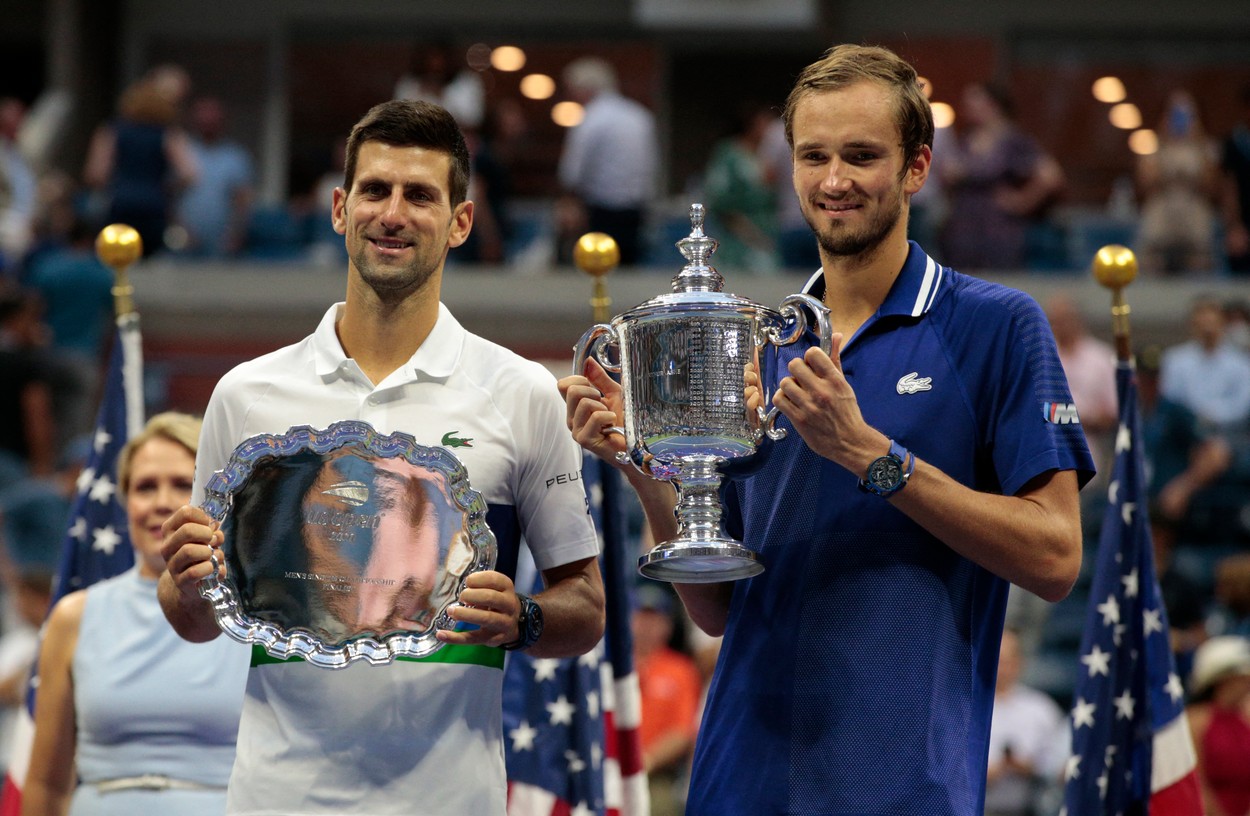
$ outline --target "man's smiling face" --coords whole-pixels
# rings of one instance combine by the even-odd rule
[[[904,159],[894,102],[887,87],[867,79],[840,89],[812,93],[799,101],[794,110],[792,129],[794,144],[794,185],[805,218],[815,233],[823,253],[833,257],[860,255],[875,248],[898,229],[906,230],[905,208],[908,196],[919,190],[927,173],[928,151],[923,151],[921,170],[912,165],[904,174]]]
[[[403,297],[422,288],[442,267],[449,247],[461,245],[468,236],[472,221],[472,202],[464,202],[452,208],[449,197],[450,155],[420,147],[402,147],[371,140],[361,145],[352,190],[335,189],[332,219],[336,230],[345,236],[351,272],[383,298]]]

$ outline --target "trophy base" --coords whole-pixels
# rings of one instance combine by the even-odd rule
[[[764,571],[764,567],[753,552],[734,541],[711,541],[685,545],[668,543],[658,546],[639,559],[639,574],[654,580],[677,583],[715,583],[749,578]]]

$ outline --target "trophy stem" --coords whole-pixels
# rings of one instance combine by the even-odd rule
[[[764,568],[754,553],[722,532],[719,491],[722,475],[718,469],[720,458],[708,456],[694,456],[680,460],[679,472],[672,480],[678,491],[676,513],[680,531],[676,538],[658,545],[639,560],[639,571],[643,576],[656,580],[683,583],[712,583],[746,578],[761,573]]]
[[[683,461],[679,474],[674,478],[678,492],[678,502],[676,510],[681,530],[681,537],[699,541],[712,540],[720,537],[722,509],[719,499],[721,476],[716,467],[717,461],[709,457],[691,457]]]

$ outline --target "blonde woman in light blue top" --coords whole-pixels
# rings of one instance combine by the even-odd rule
[[[23,795],[23,816],[221,816],[225,811],[225,791],[235,753],[235,742],[250,649],[225,637],[208,644],[192,644],[179,638],[163,617],[156,595],[157,579],[163,570],[161,525],[175,509],[189,501],[201,422],[185,414],[165,413],[155,416],[122,451],[118,477],[119,495],[125,504],[136,565],[125,573],[64,597],[50,615],[42,648],[32,757]]]

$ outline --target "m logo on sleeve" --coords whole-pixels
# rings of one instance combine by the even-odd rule
[[[1044,421],[1054,424],[1081,424],[1075,403],[1060,403],[1044,402],[1043,407],[1043,415]]]

